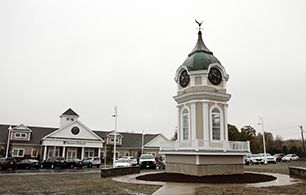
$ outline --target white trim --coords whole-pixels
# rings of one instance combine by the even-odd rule
[[[224,137],[225,141],[228,141],[228,126],[227,123],[228,125],[227,116],[227,110],[228,106],[226,103],[224,106]]]
[[[158,134],[158,135],[148,142],[149,143],[144,144],[144,147],[149,145],[160,137],[162,137],[164,140],[169,142],[170,144],[170,141],[162,134]]]
[[[203,137],[204,135],[203,140],[209,140],[209,108],[208,110],[209,106],[207,102],[203,102]]]
[[[25,153],[25,149],[23,148],[13,148],[12,151],[12,157],[24,157]],[[17,150],[17,155],[14,155],[14,150]],[[23,150],[21,151],[23,151],[22,155],[19,155],[19,151]]]
[[[200,164],[200,160],[199,155],[196,155],[196,164],[199,165]]]
[[[196,103],[192,103],[191,106],[191,115],[190,113],[191,121],[191,137],[188,139],[195,140],[196,138]]]
[[[211,103],[218,104],[227,105],[227,103],[222,101],[205,100],[190,100],[190,101],[178,104],[177,103],[177,107],[187,105],[185,104],[199,103],[197,102],[207,103]]]
[[[210,128],[209,126],[210,132],[209,130],[210,134],[210,140],[213,140],[212,123],[212,111],[215,107],[216,108],[220,111],[220,140],[217,141],[224,141],[224,120],[223,109],[219,106],[216,104],[214,104],[214,105],[210,107],[209,111],[210,121]]]
[[[247,152],[237,152],[233,153],[229,152],[218,152],[214,151],[210,152],[190,152],[174,151],[170,151],[172,152],[166,151],[162,151],[158,153],[162,155],[173,154],[190,155],[214,155],[212,156],[218,155],[222,155],[226,156],[230,155],[237,156],[241,156],[246,155],[251,153]]]
[[[40,150],[36,149],[32,149],[31,152],[31,157],[34,158],[32,157],[37,157],[38,155],[38,151]],[[36,150],[36,155],[33,155],[33,151]]]
[[[72,126],[76,123],[77,123],[89,132],[95,137],[99,140],[102,141],[104,140],[97,135],[90,129],[88,127],[78,120],[75,121],[71,123],[69,123],[61,127],[57,130],[54,131],[42,138],[43,141],[45,139],[52,136],[58,132],[70,126]]]
[[[180,106],[177,106],[177,120],[178,118],[177,123],[177,140],[181,140],[181,136],[180,131],[181,128],[180,123],[181,120],[180,115]]]
[[[188,139],[186,140],[191,139],[191,124],[190,120],[191,116],[190,118],[191,113],[189,107],[185,105],[184,106],[181,110],[180,114],[181,126],[180,124],[181,128],[180,130],[181,134],[181,140],[185,140],[182,138],[184,138],[183,133],[183,118],[182,120],[183,114],[183,112],[186,108],[188,112]]]

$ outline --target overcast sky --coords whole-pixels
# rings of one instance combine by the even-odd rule
[[[91,129],[109,130],[114,128],[114,121],[112,117],[114,105],[118,105],[118,129],[121,131],[153,133],[163,133],[168,139],[172,136],[177,123],[176,104],[173,97],[176,93],[176,85],[174,78],[176,70],[184,61],[195,45],[197,38],[197,26],[193,19],[203,20],[203,38],[206,45],[222,63],[230,77],[227,84],[228,92],[233,96],[229,102],[228,121],[240,128],[246,125],[250,125],[260,132],[262,127],[257,125],[259,115],[263,117],[265,130],[281,136],[285,139],[292,138],[300,138],[299,125],[304,125],[306,129],[306,1],[301,0],[287,1],[258,1],[167,1],[163,0],[145,1],[141,0],[117,1],[85,1],[65,0],[53,1],[0,0],[0,124],[20,124],[53,127],[59,127],[59,116],[70,107],[80,115],[80,120]]]

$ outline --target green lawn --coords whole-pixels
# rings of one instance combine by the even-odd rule
[[[138,185],[125,183],[114,182],[109,178],[101,179],[100,174],[98,173],[77,173],[73,174],[56,174],[46,175],[18,176],[16,175],[4,176],[0,174],[0,194],[136,194],[151,194],[159,188],[159,186],[142,185]]]

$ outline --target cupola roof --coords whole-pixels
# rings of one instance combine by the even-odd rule
[[[66,115],[72,116],[76,116],[79,117],[79,115],[74,111],[70,108],[64,112],[61,116]]]
[[[188,58],[184,61],[183,66],[186,66],[189,71],[206,70],[208,70],[209,65],[213,63],[218,63],[220,64],[219,60],[213,55],[213,52],[212,52],[208,49],[204,43],[202,38],[202,34],[201,30],[199,30],[198,35],[198,39],[196,44],[194,48],[188,56]]]

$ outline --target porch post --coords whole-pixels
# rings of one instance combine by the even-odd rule
[[[81,154],[81,160],[85,159],[84,158],[84,147],[82,147]]]
[[[101,154],[100,156],[101,150],[101,148],[98,148],[98,156],[100,160],[100,158]]]
[[[47,150],[47,146],[44,146],[43,159],[44,160],[46,160]]]
[[[65,148],[66,150],[65,146],[63,146],[62,157],[66,158],[65,157]]]

